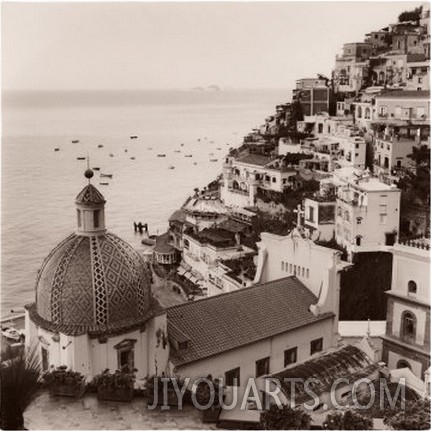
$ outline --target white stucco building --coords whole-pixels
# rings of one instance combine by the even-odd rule
[[[392,287],[390,291],[386,292],[388,296],[387,309],[387,320],[386,333],[383,339],[383,347],[382,358],[390,370],[406,368],[410,369],[415,376],[425,381],[425,375],[430,366],[430,240],[425,238],[418,238],[394,244],[393,251]]]
[[[400,198],[401,190],[394,186],[385,184],[374,177],[365,176],[353,180],[349,180],[344,184],[338,185],[337,190],[335,224],[335,234],[337,242],[347,248],[348,252],[374,251],[383,250],[385,246],[393,244],[399,231],[400,207]]]
[[[280,192],[287,188],[295,189],[297,172],[294,168],[283,166],[282,161],[278,159],[256,154],[249,154],[237,159],[229,156],[223,166],[223,177],[224,181],[221,190],[221,200],[226,206],[234,208],[242,208],[254,206],[258,188]]]

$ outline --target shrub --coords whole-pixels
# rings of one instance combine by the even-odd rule
[[[301,429],[305,430],[310,428],[311,418],[309,414],[298,408],[294,409],[287,405],[281,407],[280,409],[277,405],[273,404],[261,415],[261,427],[266,430],[270,429],[279,430],[297,430]]]
[[[335,411],[328,414],[323,424],[323,429],[334,430],[371,430],[373,427],[373,422],[370,418],[363,416],[357,412],[353,410],[348,410],[344,412],[339,412]]]

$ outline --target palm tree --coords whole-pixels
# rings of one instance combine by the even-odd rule
[[[1,419],[0,427],[4,430],[11,430],[24,429],[24,413],[26,409],[32,402],[35,398],[40,387],[40,372],[41,368],[39,358],[34,349],[32,350],[22,348],[18,353],[9,347],[1,354],[0,380],[1,390],[1,401],[0,406],[1,414],[0,421]]]

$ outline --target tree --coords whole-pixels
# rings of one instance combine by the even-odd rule
[[[294,409],[287,405],[283,406],[280,409],[277,405],[273,404],[269,408],[261,414],[261,427],[266,430],[270,429],[279,430],[289,430],[310,429],[311,416],[299,408]]]
[[[407,401],[404,409],[399,409],[397,412],[391,411],[386,414],[384,418],[384,423],[392,428],[396,430],[428,430],[431,428],[430,415],[430,405],[429,401],[425,399],[420,399],[422,400]]]
[[[414,21],[419,21],[421,17],[422,11],[422,6],[419,7],[414,9],[414,10],[402,12],[398,17],[398,20],[401,24],[401,22]]]
[[[0,369],[1,401],[1,429],[8,430],[24,429],[24,413],[26,409],[36,397],[41,384],[40,381],[40,362],[35,350],[26,350],[23,348],[17,353],[8,347],[2,354],[2,364]]]
[[[370,430],[373,428],[373,424],[372,419],[368,418],[353,410],[348,410],[344,412],[345,413],[336,411],[329,413],[323,423],[323,428],[330,430]]]

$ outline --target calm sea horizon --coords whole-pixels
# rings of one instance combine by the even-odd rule
[[[114,175],[107,185],[101,185],[98,172],[91,181],[106,197],[106,219],[108,229],[122,237],[134,247],[139,248],[141,236],[134,233],[133,222],[147,222],[151,234],[160,234],[167,230],[169,217],[197,187],[203,188],[220,173],[223,159],[230,147],[240,146],[243,136],[274,112],[276,104],[288,102],[291,96],[290,89],[265,90],[191,91],[170,90],[106,91],[54,91],[46,92],[10,91],[2,93],[2,220],[1,308],[2,317],[9,315],[11,309],[22,309],[23,305],[33,301],[36,275],[44,259],[55,245],[75,229],[74,199],[86,183],[83,173],[87,163],[76,158],[89,156],[91,167],[100,167],[100,172]],[[156,154],[167,154],[162,159]],[[134,134],[138,139],[129,139]],[[76,145],[71,140],[80,140]]]

